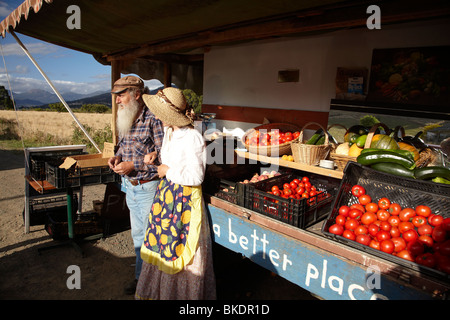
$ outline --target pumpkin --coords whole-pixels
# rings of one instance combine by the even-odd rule
[[[419,158],[420,157],[418,149],[414,146],[408,143],[401,141],[399,142],[398,143],[399,149],[404,150],[411,151],[414,155],[414,161],[417,161]]]
[[[395,139],[387,135],[383,134],[377,134],[372,137],[370,148],[383,149],[395,149],[393,150],[399,149],[399,146]]]

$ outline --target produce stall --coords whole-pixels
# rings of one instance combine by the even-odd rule
[[[211,220],[211,231],[215,242],[243,255],[260,265],[325,299],[448,299],[449,278],[445,268],[437,262],[431,267],[392,255],[391,249],[382,250],[362,244],[344,236],[344,230],[332,232],[340,206],[357,204],[358,197],[342,198],[350,192],[344,183],[353,172],[353,164],[370,167],[379,162],[379,176],[388,175],[397,177],[392,184],[414,178],[447,178],[445,168],[434,168],[432,172],[425,172],[415,168],[414,154],[380,150],[399,150],[399,140],[391,141],[390,133],[376,137],[377,131],[358,132],[358,137],[348,134],[345,143],[337,145],[326,132],[330,110],[330,98],[334,98],[335,88],[334,78],[337,67],[348,64],[369,66],[371,49],[391,41],[398,46],[449,46],[448,38],[435,31],[448,27],[449,8],[443,0],[426,6],[408,1],[381,1],[384,23],[394,24],[376,33],[369,33],[367,26],[367,5],[356,1],[323,1],[311,8],[302,1],[288,1],[285,6],[274,5],[269,1],[219,1],[211,6],[196,4],[191,13],[173,10],[172,14],[184,23],[177,24],[171,19],[161,19],[158,13],[167,8],[151,3],[148,8],[131,7],[118,14],[112,8],[121,6],[119,1],[110,1],[111,7],[106,7],[94,1],[74,1],[82,7],[83,25],[80,30],[68,31],[54,26],[66,24],[65,4],[38,2],[28,20],[21,20],[21,14],[30,10],[30,6],[26,4],[2,23],[2,34],[15,31],[94,55],[97,60],[112,67],[112,84],[122,74],[135,73],[145,78],[161,78],[167,87],[173,83],[184,88],[201,85],[204,96],[202,111],[216,116],[213,122],[218,127],[239,127],[246,132],[237,151],[232,145],[232,163],[210,164],[204,188]],[[270,136],[277,146],[267,144],[267,137],[252,136],[256,129],[279,129],[278,134],[287,130],[278,124],[298,126],[298,136]],[[283,186],[306,176],[315,188],[305,196],[298,190],[300,181],[294,189]],[[140,21],[139,29],[158,30],[154,32],[133,32],[137,26],[124,24],[122,14],[128,15],[130,21]],[[448,187],[439,182],[419,181],[419,185],[438,184],[443,191],[442,201],[448,201]],[[374,108],[353,104],[353,110],[371,112]],[[395,176],[391,165],[385,166],[385,162],[402,166],[395,169],[404,175]],[[97,17],[108,14],[109,23],[99,24]],[[449,114],[441,108],[432,115],[436,118]],[[320,160],[332,160],[337,166],[326,167]],[[428,254],[433,250],[448,258],[446,251],[429,247]],[[370,185],[379,184],[376,176],[364,181]],[[419,203],[408,201],[403,206],[417,207]],[[418,114],[428,108],[421,106],[413,109]],[[319,144],[319,131],[322,127],[324,141]],[[447,211],[439,214],[443,220],[449,216]],[[258,169],[258,181],[250,182]],[[379,193],[375,192],[369,195],[378,201]],[[116,106],[113,98],[113,129]],[[271,125],[260,128],[267,118]],[[431,40],[428,34],[434,32],[437,38]],[[427,31],[419,35],[417,27]],[[383,172],[382,168],[390,168],[391,172]],[[449,241],[444,237],[439,242]]]

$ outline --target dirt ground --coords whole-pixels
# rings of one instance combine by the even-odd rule
[[[30,226],[30,233],[25,233],[23,217],[25,180],[24,179],[24,153],[0,150],[0,299],[7,300],[133,300],[134,296],[124,295],[124,288],[134,275],[134,252],[129,229],[108,235],[108,237],[95,240],[85,241],[80,245],[84,253],[83,256],[72,247],[62,247],[38,253],[38,249],[56,243],[44,229],[43,225]],[[315,299],[308,292],[282,278],[277,276],[219,245],[214,245],[214,265],[217,282],[217,295],[219,300],[263,300],[296,299],[306,300]],[[103,200],[105,189],[104,185],[84,187],[83,198],[83,210],[92,210],[92,200]],[[81,289],[69,289],[66,282],[72,274],[67,268],[72,265],[80,267]]]

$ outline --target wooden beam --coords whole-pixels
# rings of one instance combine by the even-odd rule
[[[137,48],[118,53],[112,53],[105,56],[108,61],[147,56],[152,56],[165,53],[183,51],[215,45],[228,44],[235,42],[252,40],[315,32],[324,32],[347,28],[364,27],[369,16],[366,12],[368,4],[363,2],[351,7],[341,7],[319,10],[309,10],[292,13],[292,15],[275,18],[271,17],[263,20],[214,29],[206,30],[193,34],[181,35],[177,38],[163,39],[158,42],[145,44]],[[450,7],[443,1],[431,2],[426,5],[409,1],[402,0],[393,2],[381,1],[375,2],[381,7],[381,24],[387,24],[450,16]]]

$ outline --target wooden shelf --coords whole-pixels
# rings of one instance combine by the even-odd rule
[[[280,157],[272,157],[260,155],[238,150],[235,151],[237,155],[243,158],[255,160],[266,163],[269,163],[298,170],[309,172],[333,178],[342,179],[343,175],[342,171],[326,169],[318,166],[313,166],[300,163],[282,160]]]

